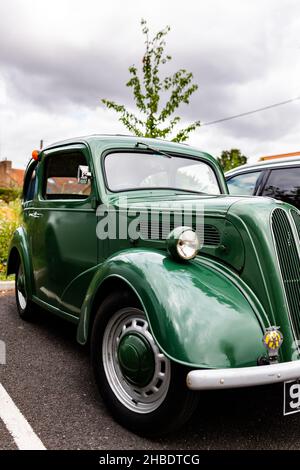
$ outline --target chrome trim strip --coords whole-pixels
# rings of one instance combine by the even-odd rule
[[[225,178],[239,175],[245,173],[259,170],[261,171],[270,169],[270,170],[283,168],[288,167],[293,167],[300,166],[300,159],[291,160],[283,161],[275,163],[276,161],[275,159],[273,160],[258,162],[251,164],[246,164],[250,166],[240,168],[242,167],[238,167],[229,171],[225,173]]]
[[[186,381],[188,389],[195,390],[208,390],[219,389],[238,388],[255,386],[278,383],[286,381],[300,378],[300,360],[263,366],[257,366],[241,368],[191,370],[187,375]]]

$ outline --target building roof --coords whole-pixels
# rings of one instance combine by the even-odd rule
[[[276,159],[284,158],[289,157],[293,157],[300,156],[300,151],[296,151],[298,152],[294,152],[282,154],[273,155],[265,156],[260,157],[259,161],[266,161]]]
[[[12,162],[9,160],[4,160],[0,161],[0,186],[4,188],[13,188],[22,187],[23,185],[24,173],[26,172],[22,169],[18,169],[12,168]]]

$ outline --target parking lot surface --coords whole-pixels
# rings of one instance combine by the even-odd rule
[[[89,349],[76,344],[76,327],[41,310],[35,323],[26,323],[17,316],[13,291],[0,295],[0,340],[6,343],[6,365],[0,365],[0,382],[41,441],[47,449],[88,449],[101,450],[120,449],[124,450],[141,449],[177,450],[224,449],[300,449],[300,413],[285,417],[282,416],[283,390],[281,386],[203,393],[200,405],[191,422],[179,432],[167,438],[152,440],[142,438],[131,433],[115,423],[105,408],[95,386],[89,363]],[[0,449],[17,449],[17,444],[0,418]]]

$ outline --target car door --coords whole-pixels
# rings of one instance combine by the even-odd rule
[[[260,184],[263,177],[263,170],[252,170],[254,171],[249,171],[230,176],[227,179],[227,184],[230,195],[253,195],[257,194],[258,188]]]
[[[50,305],[72,314],[79,315],[82,298],[90,278],[90,269],[97,264],[96,214],[94,201],[95,197],[95,186],[89,181],[83,185],[78,183],[77,177],[78,165],[90,165],[88,149],[82,145],[77,145],[53,150],[45,151],[37,170],[39,184],[37,196],[29,215],[31,219],[31,251],[36,295],[37,299]],[[74,283],[74,280],[80,278],[82,282]],[[64,301],[66,291],[68,301]]]
[[[300,166],[290,166],[288,167],[274,168],[270,170],[262,191],[261,195],[275,198],[291,204],[300,209]]]

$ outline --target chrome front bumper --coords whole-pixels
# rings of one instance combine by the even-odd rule
[[[187,376],[186,380],[188,388],[192,390],[206,390],[232,388],[248,387],[268,384],[272,384],[300,378],[300,360],[295,361],[261,366],[239,368],[217,369],[202,369],[190,371]]]

